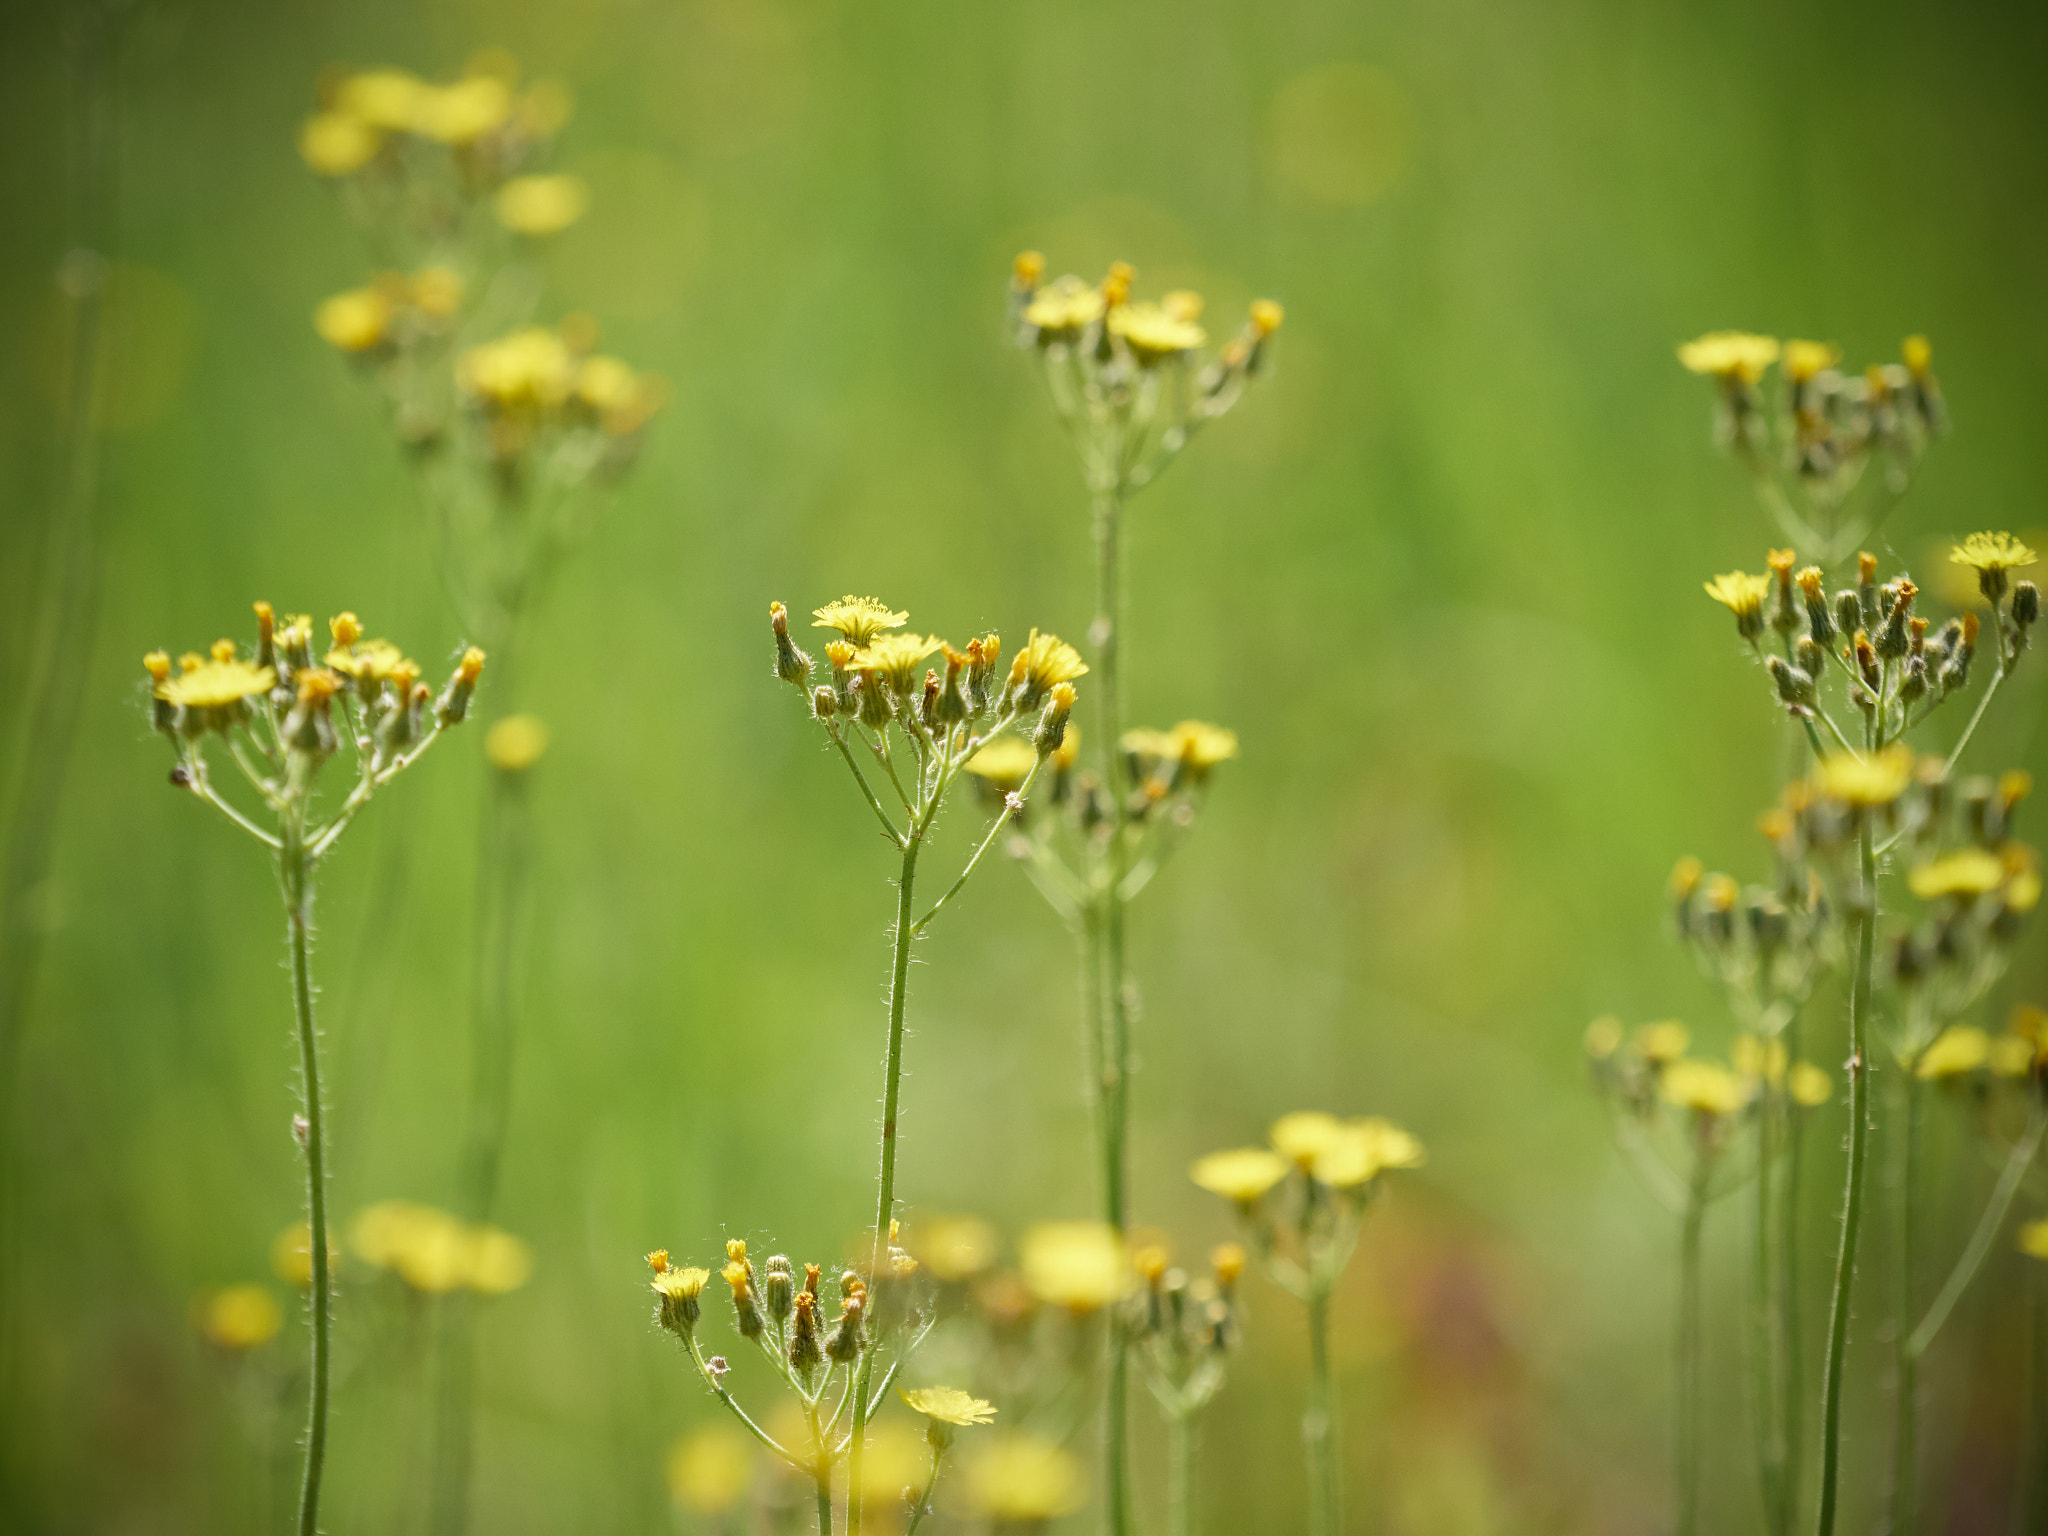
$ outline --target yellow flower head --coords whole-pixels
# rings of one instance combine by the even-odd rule
[[[854,647],[864,647],[883,631],[898,628],[907,622],[908,612],[892,610],[873,598],[849,595],[814,611],[814,626],[836,630]]]
[[[346,112],[322,112],[309,118],[301,125],[297,146],[303,160],[317,174],[330,177],[346,176],[360,169],[376,155],[382,144],[382,135],[372,126]]]
[[[1150,365],[1200,348],[1206,341],[1206,332],[1190,317],[1184,317],[1163,304],[1145,302],[1120,306],[1111,312],[1107,323],[1110,333],[1121,338],[1141,364]]]
[[[1823,371],[1838,366],[1841,355],[1840,348],[1835,344],[1793,339],[1785,341],[1783,349],[1783,365],[1786,376],[1796,382],[1807,382]]]
[[[1923,1080],[1946,1080],[1977,1071],[1988,1063],[1990,1052],[1990,1039],[1983,1030],[1972,1026],[1952,1026],[1946,1030],[1922,1053],[1915,1067],[1915,1075]]]
[[[1748,1100],[1748,1091],[1740,1079],[1725,1067],[1705,1060],[1686,1058],[1671,1063],[1661,1074],[1660,1091],[1667,1102],[1702,1115],[1724,1117],[1737,1113]]]
[[[458,272],[446,266],[428,265],[414,273],[409,282],[409,297],[412,307],[423,315],[436,320],[445,320],[454,316],[461,306],[465,291],[464,280]]]
[[[941,1282],[955,1283],[968,1280],[988,1270],[995,1262],[1000,1246],[1000,1237],[989,1223],[973,1216],[938,1217],[920,1224],[914,1233],[912,1249],[928,1271]]]
[[[1412,1134],[1384,1119],[1366,1118],[1345,1124],[1338,1138],[1320,1151],[1311,1165],[1311,1175],[1320,1183],[1332,1188],[1349,1189],[1363,1186],[1384,1170],[1420,1167],[1426,1158],[1422,1144]]]
[[[701,1296],[710,1279],[710,1271],[701,1267],[679,1266],[662,1269],[654,1274],[650,1284],[655,1293],[665,1298],[694,1300]]]
[[[1738,1076],[1775,1085],[1783,1079],[1787,1065],[1787,1051],[1782,1041],[1748,1034],[1737,1035],[1731,1046],[1731,1064]]]
[[[673,1502],[685,1509],[708,1520],[724,1515],[735,1507],[752,1482],[755,1460],[754,1442],[739,1430],[715,1423],[682,1435],[671,1447],[664,1464],[665,1479]]]
[[[997,1411],[993,1405],[956,1388],[944,1386],[934,1386],[906,1391],[899,1388],[898,1395],[909,1408],[934,1422],[959,1427],[985,1425],[992,1422]]]
[[[497,191],[493,206],[498,222],[511,232],[531,237],[542,237],[558,233],[579,221],[588,209],[590,197],[587,185],[578,177],[562,174],[515,176]]]
[[[1987,1065],[1993,1074],[2007,1078],[2025,1077],[2032,1072],[2036,1062],[2038,1049],[2032,1041],[2016,1035],[2006,1034],[1990,1040]]]
[[[429,87],[415,75],[398,69],[377,69],[356,74],[343,81],[338,90],[336,104],[339,109],[372,128],[392,132],[411,132],[416,124],[420,99]]]
[[[1656,1066],[1662,1066],[1675,1061],[1683,1056],[1690,1043],[1690,1031],[1684,1024],[1674,1019],[1642,1025],[1636,1032],[1635,1044],[1637,1052],[1646,1061]]]
[[[529,412],[557,408],[566,401],[574,381],[575,359],[559,334],[545,327],[528,326],[468,350],[457,367],[458,382],[468,394],[496,410]]]
[[[533,1253],[529,1245],[519,1238],[488,1224],[470,1229],[469,1271],[465,1279],[471,1290],[482,1295],[504,1295],[520,1288],[530,1279],[534,1265]]]
[[[156,697],[174,705],[203,709],[219,709],[267,692],[277,684],[275,669],[257,666],[239,659],[205,660],[157,683],[152,691]]]
[[[1982,895],[1996,890],[2005,882],[2006,872],[2003,861],[1996,855],[1979,848],[1966,848],[1913,868],[1908,877],[1909,888],[1916,897],[1930,901],[1945,897]]]
[[[533,767],[545,753],[549,743],[549,732],[545,723],[534,715],[520,714],[498,720],[487,732],[485,746],[487,760],[502,773],[521,773]]]
[[[1249,319],[1254,330],[1261,337],[1269,336],[1280,328],[1284,320],[1284,308],[1275,301],[1262,299],[1253,301],[1249,309]]]
[[[1901,344],[1901,357],[1908,370],[1916,379],[1925,377],[1931,366],[1931,345],[1927,337],[1916,334],[1904,338]]]
[[[1730,610],[1735,616],[1739,632],[1746,638],[1753,638],[1761,629],[1761,615],[1762,605],[1770,590],[1770,577],[1736,571],[1723,574],[1704,584],[1706,594]]]
[[[2034,550],[2008,533],[1986,531],[1972,534],[1952,549],[1950,558],[1953,563],[1969,567],[1977,572],[1980,591],[1995,605],[2006,590],[2008,572],[2033,566],[2039,559]]]
[[[274,1296],[261,1285],[237,1284],[216,1291],[202,1301],[198,1317],[199,1328],[208,1341],[221,1349],[238,1352],[254,1348],[267,1342],[279,1332],[283,1321],[282,1311]]]
[[[606,355],[589,358],[578,372],[575,390],[576,398],[600,417],[607,432],[622,437],[639,428],[660,408],[666,391],[663,383],[653,375],[638,373],[620,359]]]
[[[1333,1115],[1319,1111],[1296,1111],[1283,1116],[1269,1127],[1269,1139],[1275,1151],[1292,1163],[1306,1170],[1311,1167],[1317,1157],[1343,1137],[1343,1124]]]
[[[1017,288],[1027,293],[1035,290],[1043,278],[1046,262],[1043,254],[1035,250],[1024,250],[1013,259],[1013,282]]]
[[[1027,1230],[1020,1245],[1020,1262],[1025,1283],[1040,1300],[1081,1315],[1105,1307],[1120,1299],[1130,1287],[1130,1272],[1123,1244],[1115,1229],[1101,1222],[1046,1222]]]
[[[380,639],[347,643],[330,650],[324,658],[324,666],[360,683],[382,682],[393,678],[405,671],[416,677],[419,669],[391,642]]]
[[[925,661],[944,647],[946,642],[941,639],[908,632],[879,634],[855,655],[851,664],[854,669],[868,671],[887,682],[898,694],[909,694],[919,684],[918,671]]]
[[[1034,627],[1018,659],[1023,665],[1026,680],[1033,693],[1041,693],[1060,683],[1071,682],[1087,673],[1089,669],[1076,649],[1052,634],[1043,634]]]
[[[1833,1084],[1828,1072],[1810,1062],[1802,1061],[1793,1066],[1789,1080],[1789,1091],[1794,1102],[1803,1107],[1814,1108],[1824,1104],[1832,1097]]]
[[[997,1526],[1035,1527],[1074,1512],[1085,1502],[1087,1487],[1081,1465],[1071,1454],[1051,1442],[1028,1435],[1002,1437],[967,1459],[963,1469],[966,1497],[977,1513]]]
[[[269,1255],[272,1271],[281,1280],[291,1285],[305,1287],[311,1284],[311,1247],[309,1222],[301,1220],[281,1230],[271,1244]],[[330,1269],[339,1262],[340,1254],[329,1235],[329,1259]]]
[[[1912,782],[1915,762],[1911,749],[1900,743],[1872,756],[1862,758],[1844,752],[1823,758],[1816,771],[1813,786],[1823,796],[1853,807],[1874,808],[1888,805],[1899,798]]]
[[[1024,312],[1025,323],[1050,336],[1068,337],[1101,318],[1106,307],[1101,290],[1070,274],[1037,289]]]
[[[1706,334],[1677,348],[1682,366],[1695,373],[1754,385],[1760,381],[1765,371],[1779,357],[1779,342],[1771,337],[1736,331],[1719,331]]]
[[[425,86],[415,98],[413,130],[421,136],[450,145],[467,145],[501,127],[511,115],[511,93],[506,81],[487,74],[473,74],[444,87]]]
[[[1234,731],[1201,721],[1186,720],[1179,723],[1166,733],[1172,756],[1201,776],[1218,763],[1237,758],[1239,752],[1238,739]]]
[[[1249,1207],[1287,1176],[1291,1165],[1286,1158],[1266,1148],[1243,1148],[1210,1153],[1197,1160],[1190,1168],[1190,1177],[1199,1187]]]
[[[1605,1060],[1612,1057],[1622,1044],[1624,1036],[1620,1021],[1610,1016],[1603,1016],[1592,1021],[1585,1030],[1582,1039],[1583,1050],[1594,1060]]]
[[[1005,734],[990,740],[966,765],[967,771],[976,775],[998,789],[1013,790],[1020,786],[1038,761],[1037,750],[1030,742],[1014,735]]]
[[[314,312],[314,328],[321,338],[339,351],[352,353],[367,352],[381,344],[389,332],[394,313],[390,300],[380,288],[365,287],[336,294],[323,301]]]

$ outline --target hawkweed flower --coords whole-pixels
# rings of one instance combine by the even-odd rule
[[[316,1523],[326,1441],[332,1289],[327,1213],[326,1151],[311,968],[311,938],[316,880],[321,862],[371,797],[428,750],[454,719],[430,707],[432,695],[415,664],[383,663],[374,676],[345,675],[313,662],[310,618],[288,620],[281,635],[271,604],[255,604],[258,640],[252,655],[228,638],[181,658],[175,671],[163,650],[144,656],[153,725],[172,747],[172,785],[207,803],[274,857],[286,910],[304,1109],[293,1128],[306,1157],[312,1353],[309,1418],[299,1520],[307,1531]],[[353,613],[343,613],[329,625],[338,651],[353,660],[364,631]],[[344,755],[354,768],[336,803],[321,801],[322,773]],[[466,651],[448,688],[466,676],[472,689],[484,663],[480,651]],[[228,774],[231,789],[215,782],[216,766]]]

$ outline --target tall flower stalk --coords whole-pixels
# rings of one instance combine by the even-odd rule
[[[1175,734],[1128,730],[1122,676],[1126,637],[1125,517],[1129,499],[1174,460],[1197,429],[1228,411],[1266,362],[1269,339],[1283,319],[1279,305],[1259,300],[1240,334],[1210,355],[1200,295],[1180,290],[1153,302],[1132,300],[1133,270],[1119,261],[1098,285],[1070,275],[1046,283],[1044,257],[1027,251],[1014,262],[1010,307],[1020,342],[1042,361],[1055,410],[1081,460],[1091,501],[1095,567],[1094,616],[1089,633],[1095,668],[1095,767],[1076,799],[1075,835],[1065,850],[1055,847],[1056,826],[1027,843],[1034,880],[1080,938],[1088,1091],[1095,1124],[1101,1216],[1121,1234],[1129,1233],[1128,1150],[1136,993],[1127,967],[1127,908],[1193,818],[1191,801],[1164,815],[1154,785],[1205,781],[1210,766],[1237,751],[1234,735],[1192,721]],[[1118,1536],[1132,1529],[1128,1420],[1130,1334],[1119,1315],[1109,1327],[1103,1463],[1107,1527]]]
[[[387,641],[365,639],[356,615],[344,612],[331,622],[332,647],[316,661],[311,619],[299,616],[278,624],[269,603],[257,603],[258,644],[249,656],[227,638],[174,664],[163,651],[144,658],[152,693],[153,723],[175,749],[172,784],[213,806],[228,822],[260,843],[275,858],[285,910],[301,1081],[301,1109],[292,1126],[306,1163],[311,1353],[305,1459],[296,1527],[301,1536],[316,1536],[328,1434],[332,1314],[327,1151],[311,953],[318,866],[373,795],[421,757],[447,728],[464,720],[485,660],[480,650],[468,649],[438,699],[421,680],[421,668]],[[320,771],[346,750],[356,771],[339,803],[323,809],[318,797]],[[215,784],[207,748],[216,747],[243,781],[239,797]],[[259,809],[242,808],[252,795]]]

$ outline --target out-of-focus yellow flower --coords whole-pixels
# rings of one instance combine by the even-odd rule
[[[879,1514],[884,1520],[905,1508],[902,1499],[906,1487],[921,1485],[928,1470],[930,1453],[925,1433],[912,1429],[907,1423],[892,1417],[871,1423],[862,1474],[863,1491],[873,1518]],[[804,1444],[803,1434],[797,1435],[794,1444]]]
[[[1738,1113],[1747,1102],[1748,1093],[1741,1080],[1732,1072],[1717,1063],[1696,1059],[1682,1059],[1667,1065],[1660,1077],[1660,1091],[1667,1102],[1703,1115],[1725,1117]]]
[[[544,79],[535,81],[518,97],[514,110],[519,126],[527,134],[536,138],[547,138],[559,132],[573,114],[574,98],[568,87],[557,80]]]
[[[1582,1037],[1583,1048],[1588,1056],[1596,1060],[1605,1060],[1613,1056],[1623,1043],[1624,1033],[1620,1021],[1612,1017],[1602,1017],[1590,1022]]]
[[[330,650],[324,658],[325,667],[359,682],[380,682],[392,679],[403,670],[416,677],[420,670],[392,642],[378,639],[353,642]]]
[[[1769,366],[1778,359],[1780,348],[1776,338],[1739,331],[1725,330],[1707,334],[1679,346],[1677,354],[1681,364],[1691,372],[1752,384],[1758,383]]]
[[[533,1262],[530,1247],[516,1237],[489,1226],[472,1227],[447,1212],[411,1201],[382,1201],[359,1212],[351,1226],[350,1243],[359,1258],[373,1267],[395,1271],[410,1288],[433,1296],[467,1288],[489,1295],[503,1294],[521,1287],[530,1278]]]
[[[1738,1075],[1775,1085],[1782,1080],[1787,1064],[1787,1051],[1782,1041],[1744,1034],[1736,1036],[1731,1046],[1731,1064]]]
[[[657,376],[637,372],[618,358],[602,355],[586,359],[577,375],[576,398],[598,415],[606,431],[615,436],[624,436],[638,429],[662,406],[666,388]]]
[[[470,1229],[469,1235],[471,1247],[467,1285],[480,1295],[504,1295],[523,1287],[531,1277],[534,1263],[531,1247],[521,1239],[493,1226],[485,1225]]]
[[[574,378],[575,361],[559,334],[545,327],[529,326],[469,350],[460,361],[457,378],[467,392],[500,412],[529,412],[556,409],[567,400]]]
[[[959,1427],[984,1425],[992,1422],[996,1414],[996,1408],[987,1401],[973,1396],[960,1389],[943,1385],[905,1391],[899,1388],[899,1395],[909,1408],[936,1422]]]
[[[1683,1023],[1675,1020],[1665,1020],[1641,1026],[1636,1032],[1635,1044],[1638,1054],[1653,1065],[1662,1066],[1681,1058],[1689,1046],[1691,1038],[1689,1030]]]
[[[269,1341],[280,1331],[283,1319],[280,1305],[270,1291],[256,1284],[237,1284],[222,1288],[203,1298],[198,1309],[198,1327],[209,1342],[221,1349],[238,1352],[255,1348]]]
[[[502,773],[521,773],[536,765],[549,745],[549,732],[545,723],[536,716],[522,714],[507,717],[495,723],[486,734],[485,748],[488,761]]]
[[[1912,782],[1915,760],[1912,750],[1900,743],[1866,758],[1845,753],[1833,754],[1820,760],[1813,785],[1824,796],[1858,808],[1877,808],[1896,801]]]
[[[511,94],[506,81],[487,74],[475,74],[441,87],[426,86],[416,95],[414,106],[414,131],[422,136],[449,145],[467,145],[503,126],[511,114]]]
[[[1237,734],[1226,728],[1195,720],[1183,720],[1165,734],[1170,753],[1199,777],[1219,763],[1237,758],[1239,751]]]
[[[1107,329],[1123,340],[1141,364],[1151,364],[1198,349],[1206,343],[1206,332],[1191,318],[1177,314],[1163,305],[1148,302],[1121,306],[1110,312]]]
[[[450,319],[459,311],[465,292],[465,283],[460,274],[446,266],[430,265],[415,272],[410,281],[410,302],[421,315],[438,320]]]
[[[1190,1177],[1199,1187],[1249,1207],[1286,1178],[1291,1166],[1287,1158],[1266,1148],[1243,1148],[1210,1153],[1196,1160],[1190,1169]]]
[[[382,343],[388,334],[394,314],[390,299],[377,287],[364,287],[336,294],[321,302],[314,312],[314,328],[322,339],[340,351],[355,353],[367,352]]]
[[[1936,900],[1944,897],[1982,895],[1998,889],[2006,880],[2005,864],[1998,856],[1978,848],[1965,848],[1913,868],[1908,875],[1908,884],[1913,894],[1923,900]]]
[[[716,1423],[683,1434],[673,1443],[664,1461],[665,1478],[672,1500],[678,1505],[700,1516],[715,1517],[731,1511],[751,1484],[756,1458],[752,1441],[738,1430]]]
[[[1921,1055],[1915,1067],[1915,1075],[1923,1080],[1943,1080],[1967,1074],[1985,1066],[1990,1056],[1990,1039],[1983,1030],[1972,1026],[1952,1026],[1941,1034]]]
[[[294,1286],[305,1287],[311,1284],[311,1244],[309,1222],[299,1221],[281,1229],[271,1244],[269,1256],[272,1271],[281,1280]],[[330,1270],[340,1261],[340,1252],[330,1235],[328,1246]]]
[[[1829,1101],[1833,1093],[1833,1081],[1825,1070],[1810,1062],[1800,1061],[1792,1067],[1789,1082],[1789,1091],[1795,1103],[1807,1108],[1815,1108]]]
[[[1280,1117],[1269,1129],[1269,1139],[1276,1152],[1296,1165],[1307,1170],[1321,1153],[1338,1141],[1343,1136],[1343,1126],[1336,1116],[1320,1111],[1296,1111]]]
[[[2017,1078],[2026,1076],[2033,1070],[2037,1056],[2037,1048],[2033,1041],[2008,1033],[1990,1041],[1987,1065],[1994,1074],[2002,1077]]]
[[[526,175],[509,180],[497,193],[493,204],[498,221],[509,230],[533,238],[559,233],[581,219],[589,207],[589,191],[582,179],[566,174]]]
[[[981,1516],[998,1525],[1038,1525],[1079,1510],[1086,1497],[1086,1482],[1078,1460],[1051,1442],[1027,1435],[1004,1436],[965,1458],[963,1483],[968,1501]]]
[[[376,156],[382,144],[382,136],[377,129],[349,112],[320,112],[305,120],[300,129],[298,146],[302,159],[317,174],[329,177],[347,176],[360,169]]]
[[[2017,1246],[2021,1252],[2038,1259],[2048,1260],[2048,1219],[2023,1223],[2017,1234]]]
[[[1045,1222],[1027,1230],[1020,1246],[1021,1269],[1027,1285],[1040,1300],[1078,1314],[1095,1311],[1118,1300],[1129,1289],[1130,1275],[1123,1243],[1114,1228],[1100,1222]]]
[[[1037,751],[1031,743],[1017,736],[1005,734],[995,738],[978,751],[966,765],[967,771],[976,775],[998,789],[1014,790],[1022,784],[1038,760]]]
[[[871,597],[847,596],[814,610],[814,626],[837,630],[855,647],[864,647],[883,631],[897,628],[907,622],[907,611],[894,611]]]
[[[1068,336],[1097,321],[1104,314],[1105,302],[1101,289],[1069,274],[1039,288],[1025,309],[1024,318],[1026,323],[1042,332],[1057,336]]]
[[[1319,1182],[1332,1188],[1349,1189],[1363,1186],[1384,1170],[1419,1167],[1426,1158],[1420,1139],[1388,1121],[1375,1117],[1353,1121],[1344,1126],[1338,1138],[1319,1151],[1311,1164],[1310,1173]]]
[[[994,1264],[1001,1245],[998,1233],[988,1222],[974,1216],[947,1216],[928,1219],[913,1230],[910,1248],[933,1276],[943,1282],[962,1282],[986,1271]]]
[[[350,76],[339,87],[336,104],[341,110],[372,128],[392,132],[412,132],[418,119],[420,101],[429,88],[419,77],[407,71],[386,68],[367,71]]]
[[[1785,342],[1783,348],[1783,365],[1786,376],[1796,382],[1809,381],[1823,371],[1838,366],[1842,350],[1834,344],[1806,340],[1792,339]]]

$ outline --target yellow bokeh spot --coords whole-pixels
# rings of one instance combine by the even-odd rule
[[[680,1507],[708,1518],[729,1512],[746,1491],[752,1479],[755,1456],[752,1442],[740,1431],[724,1425],[710,1425],[684,1434],[675,1441],[665,1458],[664,1473],[671,1497]]]
[[[485,747],[487,757],[493,767],[504,773],[519,773],[528,770],[540,760],[549,745],[549,732],[545,723],[535,716],[522,714],[508,717],[495,723],[487,733]]]
[[[280,1305],[270,1291],[259,1285],[240,1284],[226,1287],[202,1299],[198,1312],[198,1326],[208,1341],[223,1349],[239,1351],[256,1347],[267,1342],[279,1332],[283,1319]]]
[[[500,224],[514,232],[536,238],[561,232],[581,219],[591,203],[588,187],[580,178],[564,174],[521,176],[508,181],[497,194],[493,205]]]
[[[1316,202],[1339,207],[1362,207],[1381,200],[1398,183],[1409,161],[1412,116],[1406,94],[1387,71],[1354,62],[1337,62],[1310,69],[1288,80],[1278,91],[1269,116],[1270,155],[1274,173],[1292,189]]]

